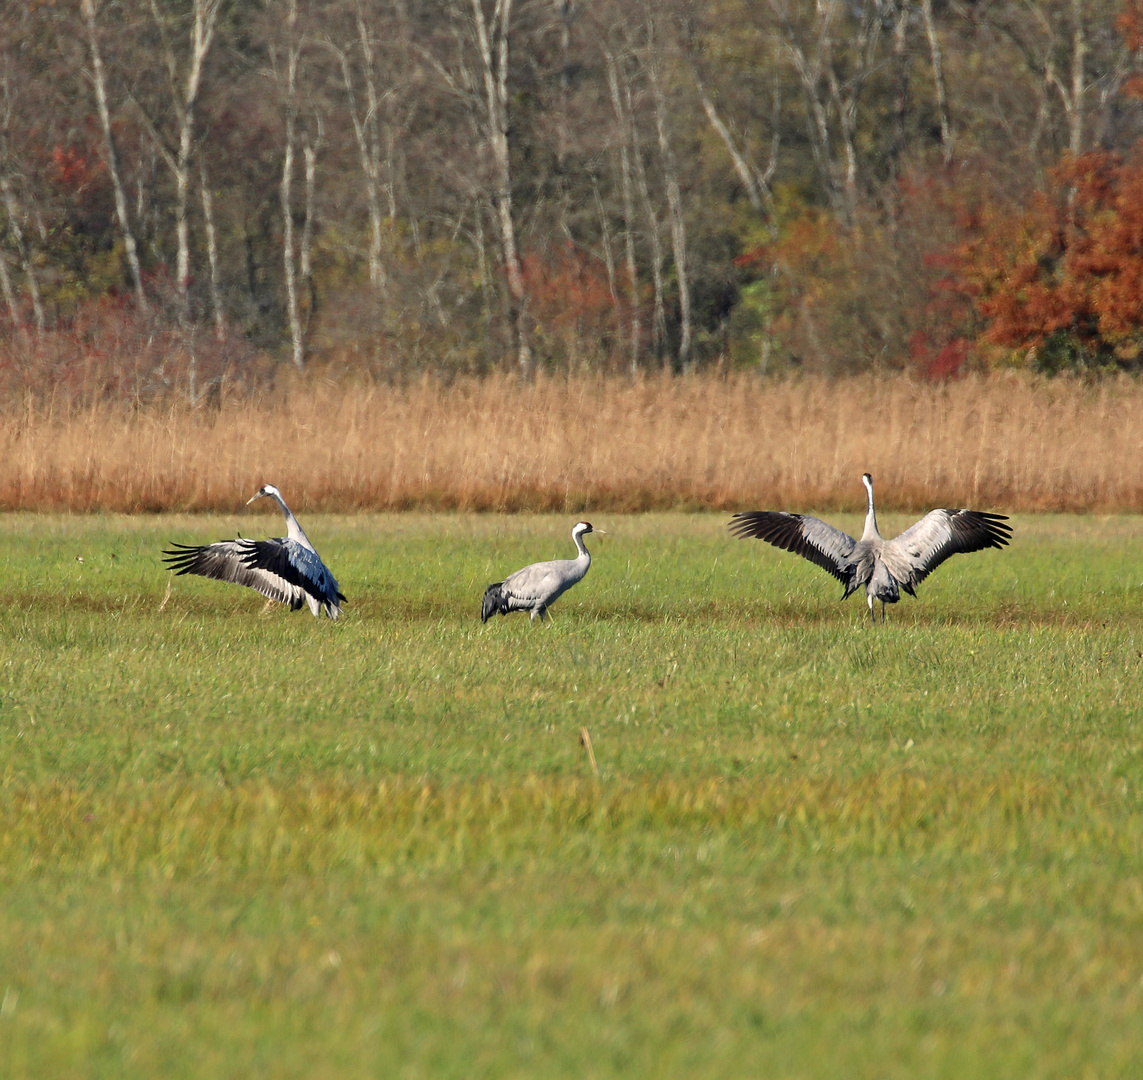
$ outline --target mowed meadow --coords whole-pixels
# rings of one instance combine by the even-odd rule
[[[855,510],[863,506],[862,471],[874,473],[882,506],[913,509],[962,504],[1020,511],[1143,511],[1143,385],[1133,380],[1030,380],[1018,375],[931,383],[886,376],[770,381],[744,374],[707,373],[688,377],[607,378],[590,376],[427,380],[402,386],[332,382],[310,375],[282,382],[263,398],[224,394],[201,406],[96,402],[82,406],[40,395],[0,413],[0,508],[87,511],[230,510],[264,481],[277,484],[297,511],[427,509],[560,511],[776,507]]]
[[[0,488],[13,511],[0,515],[0,891],[0,1075],[6,1077],[799,1077],[1130,1076],[1143,1051],[1143,523],[1137,509],[1139,414],[1134,384],[914,383],[872,379],[829,385],[701,378],[659,384],[536,381],[344,391],[319,384],[299,398],[205,410],[90,410],[8,419]],[[809,562],[727,533],[728,509],[791,505],[857,531],[863,469],[876,475],[887,536],[912,521],[904,505],[967,504],[1013,515],[1012,546],[951,559],[873,628],[863,602]],[[266,606],[253,591],[165,572],[158,553],[168,544],[280,533],[282,520],[265,502],[242,506],[263,480],[278,483],[349,598],[338,623]],[[582,514],[597,526],[590,574],[553,607],[551,625],[477,617],[483,587],[528,561],[571,554],[570,525]],[[468,513],[456,507],[550,509],[553,513]]]

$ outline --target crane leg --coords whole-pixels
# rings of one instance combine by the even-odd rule
[[[873,596],[872,598],[871,594],[867,599],[869,609],[871,618],[871,622],[875,625],[876,621],[875,617]]]

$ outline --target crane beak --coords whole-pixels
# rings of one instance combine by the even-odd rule
[[[258,492],[247,501],[246,505],[249,505],[255,501],[259,498],[264,494],[262,492]]]

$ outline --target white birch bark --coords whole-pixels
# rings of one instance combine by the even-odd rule
[[[3,294],[13,328],[18,330],[22,330],[19,308],[14,290],[8,270],[7,257],[4,252],[0,250],[0,290]]]
[[[491,19],[486,17],[482,0],[471,0],[472,15],[481,63],[481,78],[484,95],[486,137],[493,160],[495,190],[493,198],[500,235],[503,261],[509,296],[509,312],[515,338],[518,368],[523,376],[531,375],[532,355],[527,318],[527,292],[522,269],[513,212],[512,179],[509,136],[508,85],[509,45],[513,0],[495,0]]]
[[[761,216],[773,216],[773,197],[770,184],[777,167],[777,157],[780,140],[778,123],[774,122],[768,161],[764,169],[759,169],[740,146],[720,112],[702,76],[697,59],[693,52],[693,43],[688,41],[686,51],[687,57],[701,105],[713,129],[725,146],[733,167],[741,182],[753,209]],[[775,91],[775,105],[777,106],[777,91]]]
[[[861,5],[859,27],[850,44],[845,76],[838,72],[841,62],[835,53],[836,19],[842,10],[840,4],[819,2],[815,8],[811,50],[802,44],[802,35],[794,25],[783,0],[769,0],[782,32],[783,44],[799,77],[811,116],[808,132],[813,157],[832,209],[848,225],[854,222],[857,207],[859,168],[857,145],[858,106],[866,83],[878,64],[880,40],[891,5],[872,3]],[[840,156],[834,149],[835,141],[840,144]]]
[[[933,12],[932,0],[921,0],[921,8],[930,54],[930,65],[933,76],[944,160],[946,164],[952,160],[954,149],[954,134],[947,101],[947,92],[943,69],[943,58]]]
[[[637,374],[640,356],[640,338],[641,332],[639,308],[638,270],[635,243],[635,220],[632,171],[629,148],[630,126],[620,91],[617,61],[609,50],[605,55],[609,90],[618,125],[619,139],[618,149],[624,224],[624,251],[627,279],[629,318],[630,364],[631,374]]]
[[[370,223],[370,240],[367,259],[371,284],[380,291],[388,285],[387,276],[381,257],[383,233],[383,223],[380,140],[378,131],[380,104],[374,72],[375,41],[362,4],[358,2],[356,12],[357,45],[362,55],[362,76],[365,93],[365,105],[359,106],[355,82],[348,54],[342,49],[334,48],[341,69],[348,107],[365,185],[366,200]]]
[[[176,269],[175,275],[179,304],[179,318],[185,325],[189,317],[190,255],[188,209],[190,194],[190,166],[194,140],[195,110],[200,92],[204,65],[213,42],[216,21],[221,0],[193,0],[192,19],[186,73],[180,73],[180,65],[167,31],[167,20],[156,0],[150,0],[152,16],[158,29],[170,86],[170,91],[176,123],[177,142],[173,151],[157,138],[157,147],[172,172],[175,183]],[[152,120],[148,126],[157,137],[157,127]]]
[[[148,307],[143,285],[138,249],[128,213],[126,193],[122,181],[112,127],[106,87],[106,77],[99,45],[94,0],[80,0],[80,6],[86,27],[91,68],[89,74],[93,87],[104,140],[104,158],[112,184],[118,222],[124,241],[125,252],[134,281],[136,301],[140,309],[146,311]]]
[[[684,215],[678,176],[678,166],[667,128],[666,103],[659,70],[659,59],[652,44],[648,67],[649,80],[652,91],[657,135],[668,206],[668,217],[680,310],[680,336],[677,357],[678,367],[684,371],[689,369],[691,361],[692,326],[691,292],[688,274],[687,242]]]
[[[21,213],[7,174],[0,171],[0,192],[3,196],[9,227],[16,243],[21,269],[26,279],[33,310],[33,316],[38,330],[43,331],[45,327],[45,315],[38,283],[28,244],[20,224]]]
[[[652,350],[656,357],[662,357],[666,333],[664,264],[665,258],[663,250],[660,221],[652,199],[643,156],[639,142],[630,84],[624,86],[625,105],[629,123],[634,177],[648,225],[647,235],[651,248],[651,262],[653,297],[652,306],[651,340]]]
[[[296,31],[297,19],[297,0],[289,0],[287,17],[288,35],[283,91],[285,116],[285,133],[282,171],[279,189],[279,198],[283,220],[283,261],[287,300],[287,312],[291,335],[292,363],[300,371],[306,362],[298,296],[294,231],[292,183],[293,179],[297,116],[296,86],[301,47]]]
[[[221,290],[218,248],[213,208],[213,198],[208,180],[205,162],[200,160],[200,191],[209,268],[209,284],[216,338],[220,341],[224,340],[226,333],[226,323]]]
[[[1083,0],[1072,0],[1071,6],[1072,20],[1072,41],[1071,108],[1069,113],[1070,149],[1073,155],[1080,155],[1084,149],[1084,99],[1086,91],[1085,64],[1087,49],[1087,39],[1083,15]]]
[[[299,274],[301,281],[307,292],[307,302],[305,312],[306,319],[303,328],[303,337],[307,332],[316,307],[316,294],[312,266],[312,249],[315,206],[317,148],[314,140],[307,137],[303,142],[304,184],[304,197],[303,226],[300,240],[299,261]]]

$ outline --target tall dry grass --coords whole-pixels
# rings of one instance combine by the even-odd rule
[[[332,385],[315,379],[278,388],[273,400],[225,402],[212,408],[160,407],[134,411],[102,404],[56,419],[33,407],[0,417],[0,508],[111,510],[232,509],[262,482],[275,482],[296,509],[352,510],[432,507],[474,510],[633,510],[671,507],[856,509],[864,503],[859,473],[872,471],[885,509],[967,504],[1001,510],[1142,510],[1143,506],[1143,385],[1133,381],[1032,381],[1016,377],[971,378],[938,386],[897,377],[763,381],[749,375],[656,377],[633,381],[586,376],[519,382],[503,378],[393,387]]]

